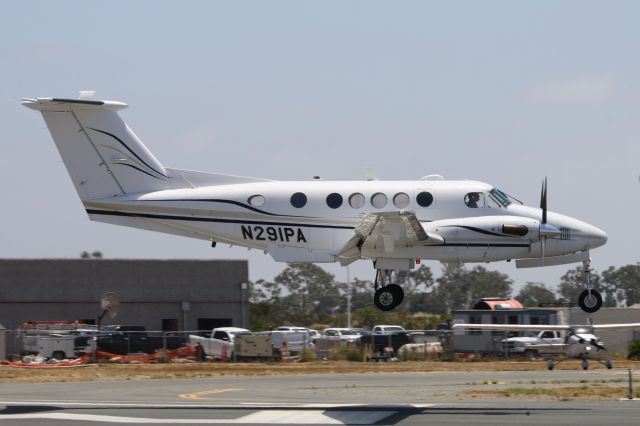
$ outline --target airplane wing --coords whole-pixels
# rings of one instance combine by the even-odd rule
[[[407,247],[417,245],[439,245],[444,243],[444,239],[438,235],[426,232],[413,212],[401,211],[391,211],[393,212],[370,213],[366,214],[361,221],[354,229],[355,234],[338,254],[342,265],[348,264],[360,258],[361,249],[363,245],[371,243],[383,246],[385,252],[390,253],[394,251],[396,247]]]
[[[531,325],[511,324],[513,325],[505,324],[478,324],[458,323],[452,325],[452,329],[470,329],[493,330],[516,331],[565,331],[570,330],[570,325]]]
[[[615,329],[636,328],[640,328],[640,323],[622,323],[618,324],[604,324],[592,325],[591,327],[595,330],[606,330]]]

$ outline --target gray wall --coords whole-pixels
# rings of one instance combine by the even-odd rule
[[[117,324],[144,325],[149,330],[162,330],[162,319],[178,319],[179,330],[196,330],[198,318],[230,318],[234,326],[248,325],[248,293],[241,290],[241,283],[248,283],[248,263],[243,260],[206,261],[200,260],[138,260],[84,259],[0,259],[0,323],[8,329],[16,329],[22,322],[37,321],[97,319],[101,312],[99,302],[101,295],[107,291],[115,291],[120,297],[121,303],[117,317],[111,320],[108,315],[103,319],[102,324]],[[183,312],[183,302],[189,302],[189,311]]]

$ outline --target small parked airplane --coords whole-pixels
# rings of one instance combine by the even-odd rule
[[[604,245],[607,239],[604,231],[574,218],[547,211],[546,179],[543,185],[540,208],[529,207],[489,184],[466,180],[451,181],[434,174],[415,181],[380,181],[371,177],[366,181],[281,181],[168,168],[160,163],[119,116],[118,111],[128,106],[121,102],[92,100],[92,94],[81,92],[81,99],[40,98],[23,100],[24,106],[41,112],[79,195],[91,220],[196,238],[221,243],[259,249],[281,262],[340,262],[343,266],[360,259],[371,259],[376,272],[374,304],[382,310],[390,310],[402,303],[403,289],[391,281],[392,271],[411,270],[420,259],[438,260],[451,266],[466,262],[489,262],[516,259],[516,267],[534,267],[582,262],[589,277],[589,250]],[[580,296],[579,305],[589,313],[599,309],[603,300],[587,279],[586,289]]]
[[[492,324],[464,324],[460,323],[452,326],[453,329],[499,330],[506,331],[559,331],[565,333],[564,343],[560,344],[562,356],[558,359],[547,359],[547,368],[552,371],[556,365],[567,359],[581,359],[583,371],[589,369],[589,359],[593,359],[603,364],[606,368],[611,369],[613,364],[611,359],[605,357],[606,349],[603,342],[595,335],[595,331],[600,330],[615,330],[633,328],[640,328],[640,323],[603,324],[593,325],[514,325]]]

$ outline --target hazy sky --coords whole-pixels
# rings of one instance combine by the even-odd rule
[[[451,179],[468,178],[489,182],[529,204],[538,205],[542,177],[549,176],[549,209],[581,219],[608,231],[609,243],[591,254],[596,269],[638,262],[640,118],[640,2],[545,1],[527,2],[499,1],[402,2],[350,1],[161,2],[157,1],[16,1],[6,3],[0,16],[0,112],[2,119],[0,177],[3,187],[0,233],[0,257],[77,257],[81,251],[99,249],[109,258],[249,258],[251,279],[272,278],[284,267],[260,252],[222,246],[212,250],[207,242],[89,222],[40,115],[19,105],[19,97],[76,97],[78,90],[97,90],[99,98],[125,101],[131,106],[121,115],[165,166],[289,180],[312,178],[359,180],[368,166],[382,179],[415,179],[435,172]],[[484,266],[510,274],[518,286],[529,280],[555,285],[568,266],[517,271],[512,263],[495,263]],[[371,263],[360,261],[351,268],[352,276],[373,279]],[[344,281],[345,270],[333,265],[327,269]],[[439,262],[424,262],[439,271]]]

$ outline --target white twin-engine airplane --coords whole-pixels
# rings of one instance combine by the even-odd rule
[[[583,310],[593,313],[601,307],[602,298],[589,282],[589,250],[604,245],[607,239],[605,232],[578,219],[546,211],[546,181],[543,186],[540,208],[528,207],[489,184],[469,180],[450,181],[436,175],[413,181],[327,181],[316,179],[308,181],[281,181],[165,168],[143,144],[117,113],[128,105],[120,102],[84,99],[79,99],[40,98],[23,100],[24,106],[41,112],[90,219],[98,221],[201,239],[262,250],[281,262],[340,262],[343,266],[360,259],[371,259],[376,272],[374,304],[382,310],[392,310],[403,300],[403,288],[390,282],[393,271],[411,270],[420,259],[436,260],[452,265],[467,262],[489,262],[516,259],[516,267],[532,267],[582,262],[587,273],[586,288],[578,300]]]

